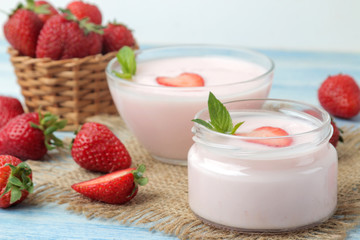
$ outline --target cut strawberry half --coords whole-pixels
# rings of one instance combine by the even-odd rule
[[[157,83],[164,86],[177,87],[199,87],[204,86],[204,80],[200,75],[193,73],[183,73],[178,76],[174,77],[157,77],[156,79]]]
[[[122,204],[129,201],[136,196],[138,190],[138,186],[144,186],[148,181],[147,177],[143,177],[143,173],[145,172],[145,165],[140,165],[137,169],[131,168],[116,171],[91,180],[74,184],[71,187],[76,191],[89,198],[100,201],[112,204]]]
[[[265,127],[260,127],[248,133],[239,133],[234,135],[251,137],[258,138],[264,138],[277,137],[288,136],[289,134],[284,130],[280,128],[268,126],[263,126]],[[285,137],[284,138],[262,139],[258,139],[246,140],[246,141],[265,145],[273,147],[286,147],[291,145],[293,140],[291,139],[293,138]]]

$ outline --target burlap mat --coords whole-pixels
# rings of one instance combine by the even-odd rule
[[[138,195],[131,201],[124,205],[111,205],[90,200],[73,191],[70,186],[75,183],[93,178],[100,175],[82,169],[75,164],[68,152],[61,151],[49,153],[47,161],[29,161],[34,173],[35,191],[27,200],[29,204],[43,204],[47,202],[56,202],[60,204],[67,204],[67,209],[74,212],[85,215],[90,218],[95,218],[111,219],[122,224],[146,224],[150,230],[156,230],[171,234],[183,239],[308,239],[342,239],[346,237],[346,232],[360,223],[360,158],[359,154],[360,146],[360,129],[349,128],[345,129],[344,137],[346,144],[340,144],[337,149],[339,154],[339,182],[338,205],[337,211],[331,219],[317,227],[305,230],[283,234],[244,234],[216,229],[203,223],[194,216],[188,206],[187,199],[187,167],[167,165],[152,159],[149,155],[130,134],[119,117],[100,116],[90,119],[108,125],[125,143],[132,157],[134,165],[142,163],[146,164],[149,183],[140,189]]]

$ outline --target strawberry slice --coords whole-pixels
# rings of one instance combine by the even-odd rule
[[[200,75],[193,73],[183,73],[178,76],[174,77],[157,77],[156,80],[158,84],[166,86],[175,87],[199,87],[204,86],[204,80]]]
[[[284,130],[280,128],[268,126],[263,126],[265,127],[260,127],[248,133],[243,133],[235,134],[235,135],[251,137],[267,138],[271,137],[275,137],[288,136],[289,134]],[[292,142],[292,138],[280,138],[276,139],[260,139],[246,140],[246,141],[265,145],[273,147],[285,147],[290,146]]]
[[[83,195],[92,199],[112,204],[122,204],[129,201],[137,195],[138,189],[138,185],[144,186],[148,182],[147,178],[142,176],[145,170],[145,165],[141,165],[136,169],[134,168],[130,168],[113,172],[94,179],[74,184],[71,187],[76,191]]]

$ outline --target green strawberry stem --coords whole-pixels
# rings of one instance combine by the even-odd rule
[[[90,22],[90,18],[88,17],[79,20],[67,9],[60,9],[61,12],[65,14],[65,18],[68,20],[73,21],[78,23],[80,28],[83,29],[85,35],[87,35],[91,32],[94,32],[98,34],[104,34],[103,28],[104,28],[103,26]]]
[[[25,190],[32,194],[33,190],[33,183],[30,177],[29,176],[31,175],[32,171],[30,167],[24,162],[23,162],[16,166],[8,163],[4,165],[9,167],[11,168],[11,172],[8,178],[8,181],[4,191],[0,198],[4,196],[6,193],[10,192],[10,204],[11,204],[17,201],[21,198],[22,194],[22,190]]]
[[[122,70],[122,72],[113,71],[113,72],[117,77],[131,80],[133,75],[135,75],[136,71],[136,61],[135,54],[133,49],[127,46],[123,46],[118,52],[116,56],[118,61],[121,66]]]
[[[215,96],[212,92],[209,92],[208,103],[208,109],[210,117],[210,121],[206,121],[201,119],[193,119],[192,121],[204,126],[214,131],[222,133],[234,135],[236,131],[244,122],[241,122],[237,123],[234,127],[230,114],[226,108]]]
[[[26,5],[22,4],[23,3],[18,3],[16,7],[12,10],[10,14],[0,9],[0,12],[4,13],[9,16],[12,16],[17,10],[22,9],[26,9],[34,12],[37,14],[48,14],[52,11],[50,11],[50,6],[49,4],[45,4],[37,6],[35,5],[35,1],[33,0],[26,0]]]
[[[146,166],[144,164],[140,164],[137,169],[132,171],[131,173],[132,173],[134,177],[134,181],[135,185],[132,192],[128,197],[129,197],[133,196],[138,188],[138,185],[143,186],[147,184],[148,183],[148,179],[147,177],[143,177],[143,175],[146,169]]]
[[[34,128],[41,130],[44,134],[45,138],[45,145],[49,151],[50,150],[54,149],[57,147],[63,147],[63,141],[58,138],[54,135],[54,132],[60,129],[62,129],[66,126],[67,122],[66,120],[59,120],[57,116],[50,113],[46,113],[43,117],[39,110],[39,124],[36,124],[30,121],[30,125]]]

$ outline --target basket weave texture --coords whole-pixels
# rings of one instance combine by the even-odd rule
[[[62,130],[67,131],[76,130],[84,122],[87,117],[93,116],[101,113],[112,114],[118,114],[109,91],[106,79],[105,69],[109,61],[116,56],[116,52],[111,52],[105,55],[100,54],[86,57],[61,60],[53,60],[46,58],[33,58],[26,56],[20,56],[18,51],[10,47],[7,52],[10,54],[10,59],[15,70],[17,81],[21,88],[21,92],[25,99],[26,106],[30,112],[38,111],[40,107],[41,112],[50,112],[57,115],[62,119],[66,119],[69,124]]]

